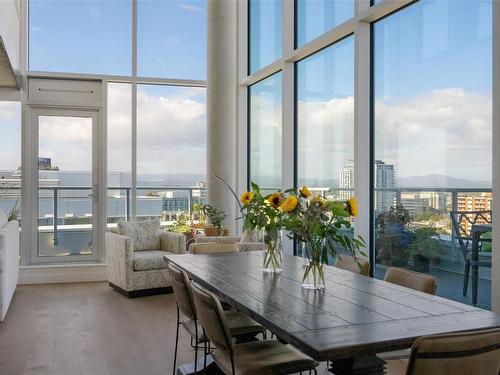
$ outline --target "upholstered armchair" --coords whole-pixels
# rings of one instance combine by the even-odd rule
[[[4,320],[18,282],[19,272],[19,224],[17,220],[7,221],[7,215],[0,209],[0,321]]]
[[[239,251],[261,251],[265,250],[265,245],[263,241],[262,233],[258,231],[245,231],[242,236],[197,236],[195,239],[195,243],[190,246],[190,252],[193,252],[191,248],[196,247],[198,253],[201,250],[205,243],[207,247],[213,247],[213,244],[236,244]]]
[[[167,263],[164,259],[164,255],[185,253],[186,249],[185,235],[161,230],[159,219],[141,222],[118,222],[118,233],[106,232],[106,246],[107,274],[109,285],[126,296],[133,297],[171,292],[170,280],[167,267]]]

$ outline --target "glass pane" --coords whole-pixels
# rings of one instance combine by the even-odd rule
[[[145,77],[160,77],[184,79],[195,79],[204,80],[206,76],[206,0],[163,1],[139,0],[138,5],[138,75]]]
[[[296,46],[299,47],[353,17],[354,13],[354,1],[350,0],[296,0]]]
[[[374,129],[375,163],[374,167],[375,193],[376,275],[382,278],[387,266],[398,265],[434,275],[438,281],[437,294],[463,302],[472,303],[470,283],[467,296],[462,295],[465,263],[470,247],[462,248],[453,230],[450,211],[489,211],[491,202],[492,156],[492,1],[442,1],[422,0],[374,24]],[[489,267],[479,267],[478,306],[490,308],[491,280]]]
[[[250,180],[258,184],[265,190],[269,189],[271,190],[281,188],[282,166],[282,73],[279,72],[266,79],[259,82],[251,86],[249,90],[250,104]]]
[[[131,1],[53,1],[29,0],[29,69],[36,71],[46,71],[127,75],[131,75]]]
[[[38,256],[52,256],[87,255],[92,253],[92,218],[93,214],[91,193],[92,179],[92,118],[52,116],[39,116],[39,152],[38,156],[39,176],[38,248]]]
[[[175,220],[179,215],[189,213],[189,202],[205,201],[206,193],[206,90],[202,88],[144,85],[138,85],[138,117],[137,140],[137,220],[158,217],[165,222]]]
[[[336,199],[349,199],[354,189],[354,63],[353,38],[349,37],[297,63],[297,140],[298,144],[297,157],[297,181],[299,186],[306,185],[321,194]]]
[[[107,150],[108,154],[108,188],[107,203],[108,227],[115,227],[115,223],[120,220],[128,220],[130,216],[131,167],[132,163],[131,149],[132,145],[131,136],[132,129],[131,108],[131,98],[132,92],[130,84],[120,83],[108,83],[108,131],[107,138],[108,146]]]
[[[21,103],[17,102],[0,102],[0,134],[3,134],[0,138],[0,210],[3,210],[9,217],[9,219],[15,219],[20,220],[21,186]]]
[[[249,22],[250,26],[249,39],[249,44],[250,48],[249,55],[249,72],[253,73],[278,59],[282,56],[282,0],[249,0]]]

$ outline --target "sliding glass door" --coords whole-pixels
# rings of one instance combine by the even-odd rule
[[[99,177],[99,146],[100,112],[96,111],[37,108],[32,110],[31,121],[33,138],[32,147],[32,180],[37,188],[32,191],[33,206],[37,212],[32,219],[32,224],[35,229],[32,244],[32,263],[68,261],[98,260],[98,233],[100,216]]]

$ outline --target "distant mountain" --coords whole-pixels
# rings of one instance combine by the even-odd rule
[[[399,177],[399,187],[404,187],[449,188],[491,188],[492,184],[490,181],[478,180],[471,180],[443,175],[426,175],[422,176]]]

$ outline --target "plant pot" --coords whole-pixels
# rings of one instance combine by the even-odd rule
[[[204,232],[205,236],[229,236],[229,230],[225,228],[220,228],[212,226],[205,226],[204,228]]]
[[[415,271],[423,273],[428,273],[429,271],[430,259],[420,254],[416,254],[413,258],[414,266]]]

